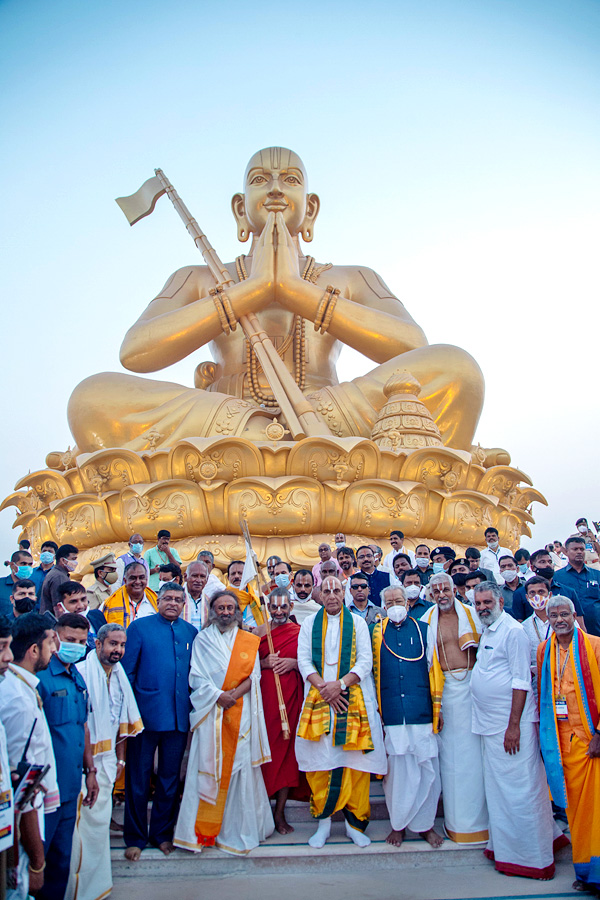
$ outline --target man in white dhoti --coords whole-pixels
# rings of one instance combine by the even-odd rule
[[[115,622],[100,627],[95,642],[95,649],[77,667],[87,685],[91,707],[88,720],[94,765],[97,769],[98,797],[93,807],[84,807],[79,796],[78,815],[73,837],[70,874],[64,900],[98,900],[112,891],[112,878],[110,854],[110,824],[112,809],[112,793],[115,780],[123,771],[125,764],[125,741],[130,736],[134,736],[144,729],[131,686],[120,663],[125,651],[126,630]]]
[[[433,847],[439,847],[444,839],[433,829],[440,793],[440,782],[437,741],[433,731],[433,707],[430,689],[429,672],[433,651],[432,631],[427,624],[409,615],[409,600],[403,587],[394,585],[381,590],[381,599],[388,616],[374,626],[372,635],[373,649],[373,670],[379,708],[385,731],[385,748],[388,755],[388,771],[384,781],[384,793],[392,827],[386,842],[399,847],[404,840],[406,827],[418,834]]]
[[[274,821],[260,766],[271,759],[263,712],[260,685],[259,637],[242,630],[242,616],[236,595],[221,589],[210,600],[208,624],[194,639],[189,677],[193,710],[190,716],[192,740],[183,797],[175,832],[174,845],[196,852],[213,845],[230,854],[247,854],[274,831]]]
[[[387,767],[381,724],[377,711],[372,681],[372,657],[368,625],[359,617],[353,615],[343,604],[344,594],[341,582],[335,577],[324,578],[321,587],[322,610],[304,619],[298,641],[298,667],[305,681],[305,698],[297,733],[295,749],[299,769],[306,772],[311,792],[311,814],[321,822],[308,844],[316,848],[323,847],[330,834],[332,813],[342,809],[346,820],[346,834],[357,846],[366,847],[371,841],[364,833],[370,818],[369,786],[371,773],[385,774]]]
[[[424,613],[421,620],[430,626],[434,643],[432,663],[429,674],[433,704],[433,728],[438,735],[440,772],[443,798],[445,831],[450,839],[459,843],[472,843],[488,841],[488,817],[485,799],[482,756],[480,735],[472,732],[472,704],[470,684],[481,632],[483,628],[475,611],[458,600],[452,578],[446,572],[431,576],[428,587],[435,605]]]
[[[489,816],[489,840],[485,854],[494,861],[497,870],[506,874],[546,880],[553,878],[555,870],[553,851],[568,842],[554,823],[546,778],[541,757],[536,725],[536,705],[531,688],[529,642],[521,624],[504,612],[501,588],[493,582],[483,582],[474,588],[474,605],[484,629],[471,679],[473,706],[472,729],[482,740],[485,792]]]

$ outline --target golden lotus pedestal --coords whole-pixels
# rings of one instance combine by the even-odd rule
[[[375,441],[361,438],[313,437],[296,442],[277,440],[254,442],[238,437],[182,440],[168,450],[132,451],[106,448],[90,454],[49,454],[50,467],[23,477],[1,506],[15,505],[20,510],[15,523],[37,550],[45,539],[77,545],[84,567],[109,550],[124,553],[130,535],[138,531],[150,545],[155,542],[158,529],[167,528],[185,565],[204,547],[213,551],[218,567],[246,556],[239,521],[247,521],[257,555],[262,564],[275,553],[296,566],[311,566],[318,558],[318,544],[341,531],[353,547],[368,541],[385,545],[391,529],[401,528],[411,548],[421,542],[452,545],[458,552],[470,545],[482,545],[484,529],[491,524],[499,529],[501,545],[517,549],[522,534],[529,534],[532,501],[546,502],[524,473],[508,466],[483,467],[483,454],[453,450],[439,445],[397,450],[382,449]]]

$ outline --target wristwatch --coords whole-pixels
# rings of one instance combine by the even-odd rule
[[[346,692],[348,689],[348,687],[343,678],[342,677],[339,681],[340,687],[342,692]]]

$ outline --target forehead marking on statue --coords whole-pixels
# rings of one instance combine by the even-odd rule
[[[276,171],[294,168],[298,170],[302,173],[305,184],[307,180],[306,171],[303,163],[300,157],[293,151],[286,148],[278,147],[270,147],[257,152],[251,158],[248,163],[244,176],[244,181],[247,181],[248,176],[251,171],[256,168],[260,168],[269,171],[273,170]]]

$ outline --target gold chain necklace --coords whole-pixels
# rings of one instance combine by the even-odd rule
[[[306,379],[306,353],[305,322],[302,316],[295,315],[290,329],[283,342],[277,352],[282,360],[293,341],[294,378],[300,390],[304,390]],[[278,406],[277,400],[273,395],[262,390],[259,379],[259,372],[260,366],[256,354],[249,341],[246,341],[246,363],[249,389],[252,397],[258,405],[263,405],[269,408],[274,408]],[[236,258],[236,271],[240,282],[247,279],[248,275],[245,265],[245,255]],[[315,266],[315,259],[309,256],[301,278],[305,280],[310,280]]]
[[[458,678],[454,676],[452,670],[450,669],[446,654],[443,638],[443,636],[438,624],[439,637],[440,639],[443,655],[446,666],[446,670],[455,681],[459,682],[463,682],[467,677],[469,672],[470,660],[470,647],[467,648],[467,666],[464,674],[462,678]]]
[[[419,661],[424,657],[425,650],[422,633],[415,619],[409,616],[408,618],[414,622],[417,627],[417,630],[420,638],[421,646],[421,652],[418,657],[410,658],[401,656],[393,651],[387,644],[385,640],[383,625],[382,626],[382,641],[387,650],[395,657],[403,661]]]

